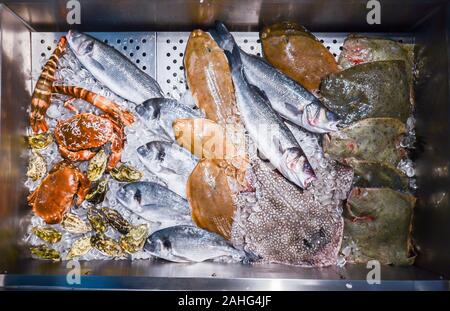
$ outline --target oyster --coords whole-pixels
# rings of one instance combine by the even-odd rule
[[[65,230],[71,233],[78,234],[82,234],[86,233],[91,230],[91,227],[77,215],[70,213],[68,213],[64,215],[61,225]]]
[[[117,210],[105,207],[100,209],[101,212],[105,217],[109,225],[113,227],[115,229],[122,234],[127,234],[130,230],[132,226],[131,225]]]
[[[127,252],[131,254],[142,250],[149,233],[147,225],[143,224],[131,228],[128,233],[120,238],[119,243],[122,249]]]
[[[47,172],[47,168],[46,163],[44,159],[37,151],[33,151],[31,157],[29,158],[29,162],[27,171],[26,175],[34,181],[36,181],[43,177],[46,173]]]
[[[344,214],[344,236],[342,249],[349,247],[351,251],[347,259],[350,262],[360,263],[373,259],[379,260],[383,264],[408,265],[413,264],[414,258],[411,254],[413,250],[411,242],[411,229],[412,215],[416,200],[414,196],[389,189],[354,188],[350,194],[347,203],[347,208]]]
[[[104,178],[100,180],[92,184],[92,185],[88,193],[85,198],[88,202],[95,204],[99,204],[100,203],[104,200],[106,193],[108,189],[108,178]]]
[[[62,237],[62,233],[55,229],[48,227],[37,226],[32,228],[32,233],[42,240],[52,244],[60,241]]]
[[[55,261],[59,261],[60,259],[60,254],[57,250],[47,247],[49,246],[43,245],[39,245],[37,246],[31,246],[30,249],[31,253],[37,257],[41,259],[51,260]]]
[[[114,257],[118,257],[123,255],[123,252],[119,244],[114,240],[102,234],[98,234],[90,238],[91,244],[94,247],[98,250],[103,254],[107,256]]]
[[[91,241],[91,237],[89,236],[84,236],[75,241],[72,245],[71,248],[66,256],[66,260],[68,260],[85,255],[86,254],[92,249]]]
[[[359,187],[382,188],[389,188],[400,191],[408,191],[409,185],[408,177],[401,171],[392,165],[384,163],[372,161],[362,161],[354,159],[348,159],[345,163],[353,168],[355,173],[354,184]]]
[[[115,179],[121,182],[133,182],[138,181],[143,177],[143,173],[132,167],[124,164],[121,165],[111,170],[110,175]]]
[[[410,92],[406,67],[404,61],[378,61],[355,66],[335,74],[331,74],[322,80],[320,92],[327,107],[336,114],[341,121],[341,125],[349,125],[354,122],[367,118],[382,117],[388,117],[397,118],[404,123],[411,114]]]
[[[386,163],[395,166],[406,154],[405,150],[398,146],[402,135],[406,132],[405,125],[397,119],[389,118],[370,118],[358,122],[338,132],[328,134],[323,141],[323,146],[324,152],[340,160],[347,158],[354,158],[359,160],[376,161]]]
[[[43,149],[47,147],[53,140],[53,137],[51,133],[42,133],[40,134],[39,134],[31,136],[28,137],[28,142],[32,149]]]
[[[303,27],[295,23],[289,22],[283,22],[264,28],[260,35],[264,57],[269,63],[300,84],[310,91],[318,90],[322,78],[328,74],[338,72],[338,67],[335,58],[323,44],[312,34]]]
[[[108,156],[102,148],[89,162],[87,172],[87,176],[90,181],[96,181],[101,178],[106,169],[108,160]]]
[[[97,209],[93,207],[92,207],[88,209],[87,216],[90,223],[94,231],[99,234],[106,232],[107,228],[107,223],[105,218],[103,214]]]

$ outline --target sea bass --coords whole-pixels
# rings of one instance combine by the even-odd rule
[[[295,81],[273,67],[261,58],[244,52],[238,47],[231,34],[222,23],[216,23],[215,29],[210,31],[212,36],[223,50],[231,52],[235,45],[241,57],[246,78],[250,84],[254,85],[265,92],[272,107],[284,118],[312,132],[321,133],[336,131],[338,123],[334,114],[323,105],[319,99]]]
[[[233,80],[235,87],[238,107],[240,111],[242,120],[251,137],[256,144],[258,148],[271,163],[276,168],[280,171],[282,175],[300,187],[305,189],[315,178],[315,174],[301,148],[294,137],[281,118],[270,105],[269,101],[259,89],[249,84],[243,74],[241,58],[239,49],[236,45],[231,53],[226,52],[232,71]]]
[[[189,176],[198,162],[198,158],[191,154],[185,149],[177,145],[178,144],[162,141],[151,141],[137,149],[138,156],[147,169],[166,183],[168,188],[180,196],[186,199],[186,184]]]
[[[149,221],[161,223],[161,227],[165,227],[183,224],[192,224],[191,215],[188,203],[185,199],[160,184],[152,182],[135,182],[124,185],[117,191],[116,196],[117,200],[125,207],[134,213]]]
[[[206,260],[217,259],[226,257],[236,261],[248,261],[248,255],[243,251],[236,249],[228,242],[223,238],[217,234],[192,226],[174,226],[154,232],[147,240],[144,246],[144,250],[155,256],[169,261],[178,262],[202,262]]]
[[[187,83],[198,107],[205,112],[207,118],[221,124],[229,123],[234,125],[238,119],[234,90],[232,82],[230,70],[224,52],[210,36],[209,34],[200,30],[194,30],[191,34],[187,43],[184,60],[184,64]]]
[[[193,118],[200,117],[201,115],[200,111],[192,109],[178,102],[177,100],[165,98],[154,98],[145,101],[145,102],[136,106],[135,110],[137,114],[141,119],[147,128],[164,138],[174,141],[175,137],[172,126],[173,122],[177,119],[182,118]]]
[[[88,35],[71,30],[69,30],[67,37],[68,42],[71,49],[82,64],[94,77],[116,94],[128,100],[137,104],[141,103],[148,99],[158,97],[164,97],[160,87],[155,79],[143,72],[133,63],[117,50]]]

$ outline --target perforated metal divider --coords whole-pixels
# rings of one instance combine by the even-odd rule
[[[132,61],[143,71],[156,78],[165,94],[178,99],[185,92],[186,88],[183,61],[186,44],[190,33],[186,32],[126,32],[110,33],[94,32],[89,34],[117,49]],[[32,68],[33,86],[40,72],[41,68],[56,46],[58,39],[66,33],[32,33]],[[234,32],[233,34],[239,46],[246,52],[257,55],[261,55],[261,45],[258,32]],[[316,37],[324,44],[336,58],[338,57],[347,33],[315,33]],[[388,37],[406,43],[413,43],[413,37],[407,34],[376,34],[384,37]]]

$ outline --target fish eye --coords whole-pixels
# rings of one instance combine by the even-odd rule
[[[90,54],[88,53],[92,52],[94,46],[94,42],[93,41],[89,41],[84,47],[83,52],[85,54]]]
[[[165,238],[162,242],[162,246],[167,249],[170,249],[171,248],[171,244],[170,240],[166,239]]]
[[[327,111],[326,114],[327,121],[328,120],[333,121],[337,120],[337,119],[336,115],[332,112],[331,111]]]
[[[138,202],[140,204],[142,200],[142,194],[140,190],[141,189],[136,189],[136,192],[134,194],[134,200]]]

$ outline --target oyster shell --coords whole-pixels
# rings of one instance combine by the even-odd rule
[[[32,228],[32,233],[34,234],[39,238],[44,241],[52,244],[56,243],[60,241],[62,237],[62,233],[55,229],[48,227],[37,226]]]

